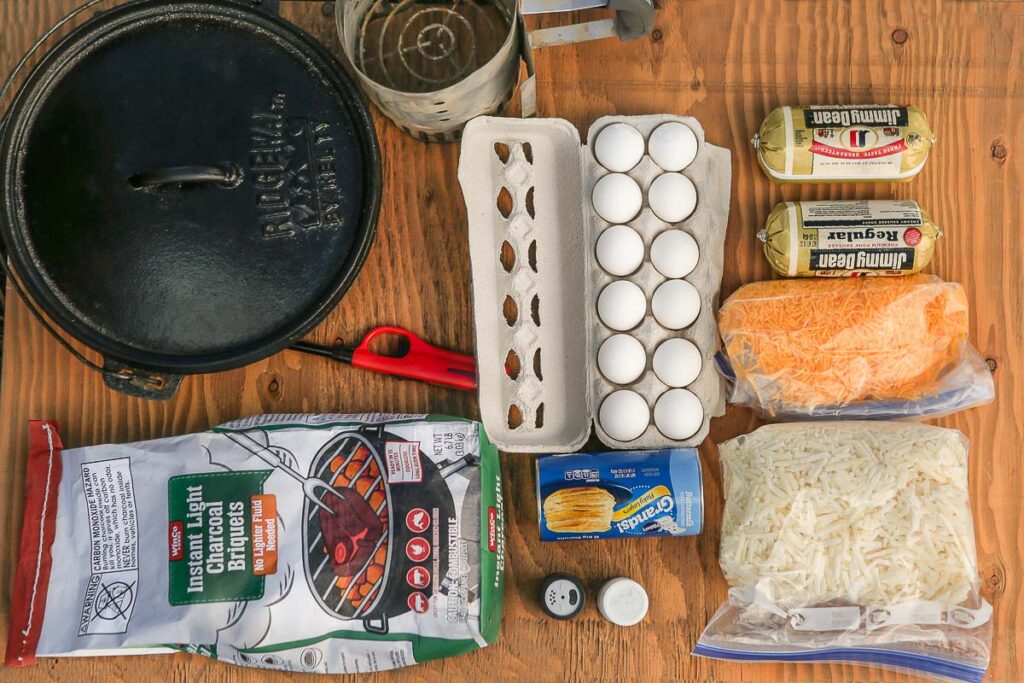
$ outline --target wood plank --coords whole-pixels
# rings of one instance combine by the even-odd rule
[[[669,112],[693,114],[702,121],[710,141],[733,149],[733,197],[723,294],[770,273],[753,239],[775,202],[795,198],[916,197],[945,230],[932,271],[965,285],[972,305],[972,338],[981,352],[996,363],[997,402],[938,422],[964,430],[972,440],[971,488],[982,582],[995,607],[991,681],[1024,679],[1019,657],[1024,616],[1018,616],[1022,578],[1021,447],[1024,442],[1024,301],[1021,191],[1024,173],[1024,3],[874,0],[661,0],[656,35],[624,45],[611,40],[545,50],[537,55],[540,114],[567,118],[583,132],[598,115]],[[701,537],[541,545],[537,539],[531,457],[504,455],[509,568],[503,636],[497,645],[480,652],[366,680],[413,681],[459,680],[904,681],[912,676],[838,665],[734,665],[694,658],[688,652],[727,591],[717,561],[722,495],[715,444],[758,425],[748,410],[730,407],[700,451],[705,465],[706,530]],[[475,397],[372,375],[325,361],[284,353],[238,371],[186,379],[174,400],[156,404],[114,394],[55,343],[9,291],[0,398],[0,495],[0,609],[4,642],[16,543],[19,537],[27,420],[33,416],[59,419],[69,446],[150,438],[199,430],[229,419],[262,411],[435,411],[477,417]],[[376,323],[401,324],[442,345],[469,351],[473,343],[464,207],[456,181],[458,146],[416,143],[375,113],[385,166],[379,238],[354,289],[311,338],[354,340]],[[769,109],[781,103],[888,102],[918,103],[930,116],[940,141],[922,176],[909,184],[776,186],[759,173],[747,141]],[[654,602],[648,620],[630,630],[612,627],[590,607],[573,623],[545,619],[534,596],[541,579],[551,571],[575,572],[595,591],[605,577],[629,575],[645,584]],[[292,676],[234,668],[191,655],[161,657],[51,660],[16,674],[20,680],[280,680]],[[36,37],[80,0],[0,0],[0,72],[6,73]],[[285,14],[339,52],[332,22],[318,3],[285,4]],[[530,18],[531,25],[548,26],[601,13]]]

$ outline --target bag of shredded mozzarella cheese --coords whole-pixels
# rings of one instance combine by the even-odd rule
[[[708,623],[694,654],[737,661],[818,661],[851,662],[909,671],[942,680],[981,681],[987,668],[992,632],[990,604],[980,595],[972,520],[967,491],[967,439],[957,430],[908,423],[836,422],[769,425],[720,445],[725,501],[719,562],[730,585],[729,598]]]

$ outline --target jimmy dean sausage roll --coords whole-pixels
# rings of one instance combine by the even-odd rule
[[[853,180],[880,181],[909,180],[921,170],[935,139],[924,113],[918,107],[890,105],[830,105],[805,107],[785,106],[777,108],[769,114],[752,140],[761,167],[771,179],[783,182],[812,182]]]
[[[872,275],[906,275],[919,272],[928,264],[934,251],[935,241],[942,233],[914,200],[850,200],[846,201],[813,201],[780,203],[770,212],[765,228],[756,235],[764,244],[764,253],[772,268],[781,275],[793,277],[834,277]]]

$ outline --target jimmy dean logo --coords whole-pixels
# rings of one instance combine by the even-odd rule
[[[872,240],[882,240],[895,243],[899,241],[901,232],[900,230],[891,230],[875,229],[867,228],[869,229],[851,230],[828,230],[826,239],[832,241],[854,242]]]
[[[856,125],[873,126],[888,126],[892,127],[908,125],[908,116],[906,107],[874,107],[870,108],[808,108],[804,110],[805,128],[825,128],[834,127],[845,128]]]
[[[884,270],[903,270],[911,267],[914,259],[914,249],[892,249],[890,250],[831,250],[827,251],[811,250],[810,255],[810,270],[861,270],[865,269]]]
[[[600,476],[598,470],[594,469],[573,469],[564,471],[564,480],[587,480],[596,479]]]
[[[251,118],[250,173],[256,193],[255,200],[263,236],[269,238],[295,235],[299,231],[340,228],[344,222],[341,213],[341,197],[337,177],[335,144],[330,123],[286,115],[286,94],[280,93],[272,97],[268,109],[254,112]]]

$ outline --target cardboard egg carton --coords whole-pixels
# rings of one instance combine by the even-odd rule
[[[706,143],[702,126],[692,117],[654,115],[604,117],[593,123],[586,137],[590,142],[609,123],[624,122],[636,127],[646,140],[657,126],[670,120],[685,123],[695,132],[699,143],[696,159],[682,172],[697,187],[697,208],[689,218],[673,225],[660,220],[647,204],[647,189],[662,171],[647,155],[628,174],[640,184],[644,198],[643,211],[629,224],[645,240],[645,260],[636,273],[622,278],[609,275],[598,265],[594,254],[597,238],[610,223],[597,216],[590,201],[595,182],[609,171],[600,166],[571,123],[560,119],[476,118],[465,127],[458,175],[468,210],[481,416],[490,438],[503,450],[523,452],[569,452],[579,449],[588,439],[593,423],[600,441],[614,448],[652,448],[698,445],[707,435],[710,418],[724,414],[725,386],[712,361],[720,343],[715,319],[723,266],[723,247],[728,218],[731,176],[730,152]],[[639,379],[625,387],[608,382],[597,368],[596,355],[601,343],[614,333],[597,316],[596,301],[602,287],[617,279],[633,280],[647,295],[648,311],[640,325],[629,332],[648,350],[647,367]],[[653,418],[655,401],[669,388],[653,372],[650,359],[660,342],[673,337],[688,338],[700,350],[704,367],[689,388],[701,401],[705,417],[699,430],[687,440],[671,440],[657,430]],[[677,227],[694,236],[700,250],[700,261],[686,278],[701,294],[701,313],[692,325],[681,331],[666,330],[651,315],[650,299],[658,285],[667,280],[651,265],[649,247],[659,233]],[[624,443],[607,435],[596,418],[602,401],[612,390],[630,388],[646,400],[651,410],[651,425],[636,439]]]

